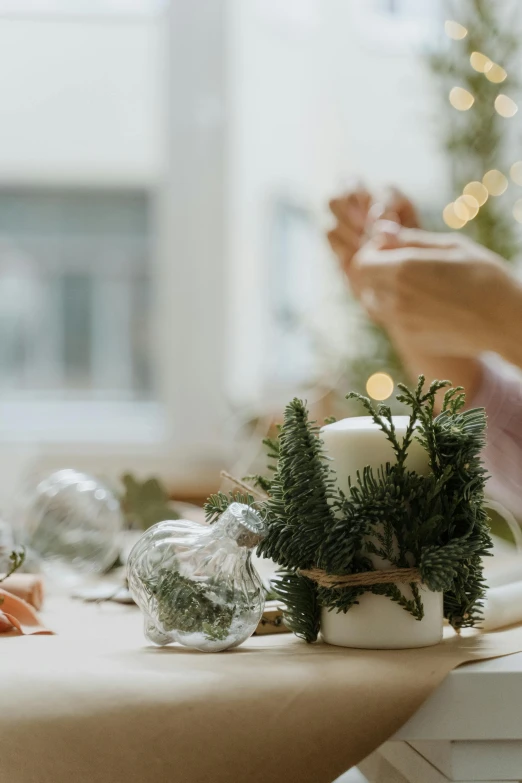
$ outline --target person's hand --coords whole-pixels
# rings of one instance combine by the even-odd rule
[[[335,228],[328,232],[327,237],[331,247],[338,259],[344,272],[349,275],[352,258],[367,239],[367,230],[369,214],[372,203],[372,197],[366,189],[360,187],[330,200],[329,207],[336,220]]]
[[[388,220],[407,228],[420,228],[420,221],[415,207],[412,201],[399,189],[393,186],[389,186],[384,192],[381,197],[376,199],[373,203],[369,215],[371,229],[376,221],[384,220]]]
[[[352,258],[350,275],[354,287],[370,316],[385,327],[402,354],[410,352],[458,357],[474,357],[485,351],[500,351],[508,312],[520,322],[518,285],[508,273],[500,257],[462,235],[452,234],[434,234],[418,230],[397,228],[377,235]]]
[[[336,219],[336,223],[333,229],[327,235],[330,245],[348,278],[351,279],[351,263],[355,254],[371,236],[376,221],[387,220],[411,228],[418,227],[419,223],[416,211],[412,203],[402,192],[395,188],[388,188],[381,199],[374,200],[366,189],[360,187],[333,199],[329,203],[330,209]]]

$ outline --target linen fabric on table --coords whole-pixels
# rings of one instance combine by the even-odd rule
[[[436,647],[413,650],[379,651],[351,650],[320,644],[310,646],[290,635],[254,637],[235,651],[213,654],[193,652],[180,647],[156,648],[147,645],[142,636],[142,618],[136,608],[107,604],[96,606],[55,599],[43,617],[48,625],[59,632],[57,636],[0,638],[2,684],[0,780],[12,783],[188,783],[280,783],[330,783],[345,770],[359,762],[398,730],[454,667],[462,662],[522,651],[522,628],[471,637],[452,637]]]

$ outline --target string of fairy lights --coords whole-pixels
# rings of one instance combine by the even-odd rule
[[[498,197],[506,191],[509,185],[509,178],[498,169],[492,169],[484,173],[481,181],[475,180],[466,184],[461,195],[444,207],[442,216],[445,223],[450,229],[460,229],[477,216],[481,207],[485,204],[489,197]],[[470,54],[470,65],[476,72],[480,73],[493,84],[502,84],[507,78],[508,74],[502,66],[492,60],[486,54],[476,51]],[[369,377],[366,384],[366,391],[371,398],[378,401],[386,400],[392,395],[395,383],[392,377],[387,372],[376,372]],[[453,86],[449,93],[449,102],[457,111],[470,111],[476,99],[470,91],[460,86]],[[508,95],[500,91],[494,101],[492,108],[503,118],[510,119],[518,112],[518,104]],[[468,30],[461,24],[453,20],[446,20],[444,27],[446,35],[453,40],[463,40],[468,34]],[[509,177],[516,184],[522,187],[522,159],[512,164],[509,171]],[[522,223],[522,197],[515,202],[512,214],[517,222]]]
[[[445,224],[452,229],[461,229],[479,213],[480,207],[484,205],[489,197],[498,197],[507,190],[509,183],[508,177],[498,169],[491,169],[484,174],[481,181],[470,181],[463,189],[462,194],[444,208],[442,215]],[[502,84],[508,76],[507,71],[483,53],[475,51],[470,54],[470,64],[472,68],[494,84]],[[449,94],[449,102],[458,111],[467,111],[471,109],[475,101],[473,94],[463,87],[453,86]],[[493,108],[502,118],[511,119],[518,111],[518,104],[509,96],[500,91],[494,100]],[[468,34],[468,30],[461,24],[453,20],[446,20],[445,25],[445,34],[453,40],[463,40]],[[510,168],[509,174],[512,181],[518,185],[522,185],[522,161],[516,161]],[[515,202],[512,214],[517,222],[522,223],[522,197]]]

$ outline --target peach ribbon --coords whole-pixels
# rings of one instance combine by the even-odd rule
[[[40,574],[15,573],[3,580],[0,584],[0,588],[22,599],[28,603],[38,611],[42,608],[44,593],[43,580]]]
[[[5,590],[0,588],[0,634],[12,636],[19,635],[53,634],[53,632],[43,626],[35,610],[27,602]]]

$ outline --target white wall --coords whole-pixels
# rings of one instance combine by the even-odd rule
[[[230,444],[223,440],[221,385],[226,370],[228,397],[236,403],[258,405],[266,392],[263,375],[270,346],[267,319],[267,221],[273,197],[283,194],[313,211],[319,226],[326,222],[326,201],[347,174],[364,173],[371,185],[393,180],[426,201],[443,189],[444,170],[429,140],[429,97],[410,48],[384,47],[361,34],[354,14],[360,0],[227,0],[226,36],[220,19],[213,17],[217,36],[210,49],[198,43],[192,53],[190,74],[177,56],[170,63],[179,70],[170,81],[173,113],[177,113],[176,93],[184,100],[165,147],[165,129],[175,117],[166,118],[169,75],[163,57],[165,21],[161,16],[129,19],[0,18],[0,183],[158,184],[169,179],[162,220],[155,319],[159,337],[156,346],[161,392],[168,418],[167,443],[148,444],[150,453],[164,454],[170,475],[191,472],[194,481],[209,450],[206,434],[212,442],[212,465],[220,463]],[[323,246],[318,262],[329,266],[317,290],[317,313],[327,333],[334,318],[328,294],[335,283],[334,266]],[[101,453],[114,465],[130,464],[142,446],[91,444],[87,452],[82,442],[76,450],[95,463]],[[208,52],[219,63],[221,48],[228,61],[226,74],[210,72]],[[190,9],[200,0],[175,0],[177,10]],[[227,248],[223,252],[220,231],[224,212]],[[168,145],[178,145],[166,166]],[[68,452],[55,450],[64,465]],[[185,458],[192,441],[193,463]],[[228,340],[222,335],[226,313]],[[229,356],[222,362],[223,345]],[[196,95],[189,80],[193,73]],[[198,57],[206,66],[198,70]]]
[[[56,17],[0,19],[0,182],[138,185],[153,183],[158,179],[162,149],[162,82],[165,70],[161,67],[162,47],[162,26],[160,18],[126,19],[97,17],[63,21]]]
[[[156,187],[164,175],[165,157],[166,70],[164,60],[167,26],[163,17],[97,16],[66,17],[43,13],[39,15],[0,16],[0,185],[126,187]],[[133,406],[118,404],[108,415],[94,405],[79,404],[67,411],[67,406],[56,404],[53,410],[42,410],[43,401],[27,402],[26,410],[12,411],[2,400],[0,443],[0,509],[11,496],[18,479],[36,466],[47,471],[69,465],[108,475],[119,475],[125,467],[148,474],[157,473],[190,487],[196,473],[174,454],[165,422],[164,410],[148,404]]]
[[[230,0],[229,120],[230,210],[231,352],[229,393],[239,403],[259,404],[264,394],[263,371],[270,348],[266,301],[263,294],[266,282],[267,224],[270,203],[276,194],[285,194],[315,211],[319,225],[326,223],[326,202],[348,176],[361,175],[371,187],[396,182],[422,203],[443,203],[447,169],[437,149],[433,104],[429,80],[419,61],[419,45],[424,45],[426,26],[437,41],[439,27],[433,22],[377,30],[366,14],[371,0]],[[323,323],[331,330],[328,286],[316,296],[323,308]],[[328,253],[324,246],[324,266],[328,266]]]

